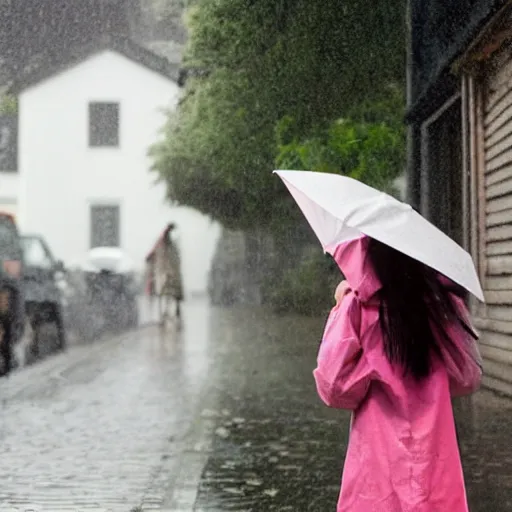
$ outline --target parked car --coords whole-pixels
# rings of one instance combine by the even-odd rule
[[[22,279],[23,271],[22,251],[19,233],[13,216],[4,212],[0,212],[0,357],[0,376],[8,374],[15,364],[13,353],[14,346],[23,336],[25,324],[25,314]]]
[[[63,309],[62,291],[59,285],[59,274],[64,274],[64,266],[61,261],[56,261],[44,238],[38,235],[22,235],[21,240],[23,255],[24,271],[23,276],[25,303],[26,312],[32,332],[32,338],[28,344],[31,355],[35,357],[39,356],[42,350],[49,352],[53,350],[63,350],[66,346],[66,333]],[[54,327],[53,332],[45,328],[51,323]]]

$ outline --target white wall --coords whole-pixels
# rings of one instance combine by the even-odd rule
[[[18,212],[19,179],[19,176],[17,172],[0,172],[0,211],[10,213],[17,216]]]
[[[185,285],[188,291],[201,291],[206,285],[206,276],[220,230],[201,214],[186,208],[172,208],[165,202],[165,185],[155,183],[156,175],[149,172],[151,162],[146,151],[158,138],[165,119],[162,109],[175,107],[180,91],[176,84],[114,52],[106,51],[92,57],[78,66],[24,91],[20,97],[19,159],[20,172],[19,223],[24,232],[37,232],[45,236],[57,257],[71,265],[83,261],[90,242],[89,207],[93,202],[119,203],[121,210],[121,245],[141,269],[146,254],[169,220],[179,224]],[[90,101],[112,101],[120,103],[120,148],[88,148],[88,105]]]

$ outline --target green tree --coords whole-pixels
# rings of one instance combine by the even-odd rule
[[[405,2],[397,0],[358,0],[350,3],[337,0],[197,0],[187,13],[189,40],[184,62],[189,69],[202,71],[188,80],[180,108],[170,116],[161,141],[152,149],[155,171],[169,184],[169,194],[176,202],[192,206],[233,228],[266,227],[280,225],[284,214],[290,211],[290,199],[283,186],[271,173],[276,157],[283,163],[300,154],[303,167],[313,159],[323,163],[315,168],[336,169],[378,184],[391,174],[390,168],[397,160],[383,164],[378,160],[397,155],[385,147],[390,142],[396,147],[400,137],[388,121],[367,119],[373,105],[378,104],[393,94],[390,88],[403,90]]]
[[[320,172],[341,173],[383,190],[392,191],[393,180],[402,172],[405,155],[405,129],[402,121],[403,113],[403,95],[400,90],[391,89],[386,100],[368,105],[363,103],[351,113],[351,117],[336,119],[324,128],[315,130],[310,136],[300,139],[294,135],[294,119],[289,116],[282,119],[277,128],[278,154],[276,160],[277,167],[284,169],[309,170]]]
[[[16,114],[18,110],[18,103],[17,98],[11,95],[2,95],[0,98],[0,115],[11,114]]]

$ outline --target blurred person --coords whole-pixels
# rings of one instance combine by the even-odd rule
[[[181,266],[181,261],[179,249],[172,237],[173,232],[176,228],[175,223],[170,223],[166,228],[147,260],[148,264],[147,289],[150,295],[158,297],[160,320],[163,324],[166,318],[171,315],[171,304],[175,306],[173,314],[179,319],[181,319],[181,303],[184,299]]]
[[[371,238],[364,237],[339,245],[333,256],[346,278],[335,291],[336,304],[328,318],[320,347],[314,376],[319,396],[329,406],[353,411],[337,512],[469,512],[456,433],[451,398],[470,394],[478,389],[482,374],[481,358],[476,344],[477,336],[472,328],[463,297],[463,290],[431,268]]]

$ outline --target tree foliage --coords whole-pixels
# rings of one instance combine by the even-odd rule
[[[296,268],[287,269],[277,281],[273,275],[264,285],[265,302],[277,313],[287,313],[291,311],[297,314],[307,316],[315,316],[326,315],[333,305],[333,292],[340,279],[340,274],[337,266],[333,259],[326,255],[322,255],[317,249],[314,253],[307,254]]]
[[[318,129],[308,137],[300,139],[293,135],[294,119],[288,116],[282,119],[277,128],[278,152],[276,163],[279,168],[323,172],[338,173],[346,175],[383,190],[392,191],[393,180],[402,172],[405,155],[405,130],[402,122],[403,110],[403,95],[395,89],[390,89],[389,94],[385,101],[371,104],[371,110],[367,104],[361,107],[349,117],[337,119],[325,127]]]
[[[368,158],[375,160],[382,154],[387,156],[385,145],[390,141],[394,144],[391,125],[379,120],[375,124],[362,118],[353,122],[347,117],[355,108],[381,101],[390,95],[390,86],[402,90],[404,61],[404,21],[405,3],[401,0],[359,0],[351,2],[336,0],[196,0],[188,12],[189,41],[184,65],[203,73],[189,80],[179,109],[169,117],[162,141],[153,148],[156,170],[169,185],[169,195],[178,202],[194,207],[231,227],[268,226],[281,217],[290,202],[284,188],[271,173],[278,152],[283,163],[302,144],[301,152],[324,154],[341,150],[339,155],[326,158],[330,168],[363,175],[370,179],[372,174],[381,172],[376,162],[365,162],[355,154],[371,146]],[[327,150],[311,149],[327,143]],[[353,161],[358,169],[348,169]],[[307,157],[301,164],[310,165]],[[282,139],[285,129],[287,140]]]
[[[18,105],[17,98],[11,95],[0,95],[0,115],[15,115],[18,111]]]

